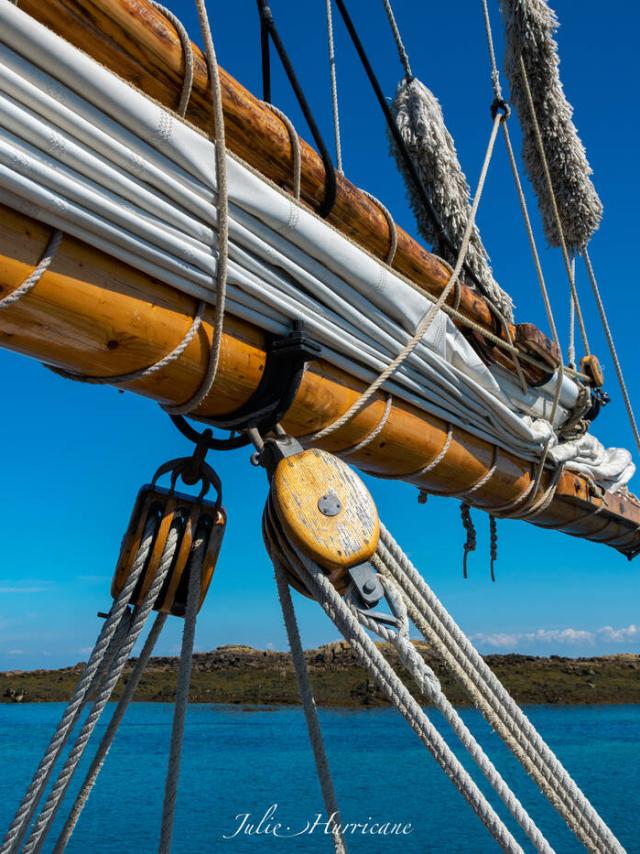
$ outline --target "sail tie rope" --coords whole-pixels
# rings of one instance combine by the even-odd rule
[[[261,102],[272,112],[279,117],[285,126],[289,135],[292,152],[292,169],[293,179],[292,186],[294,198],[300,202],[301,190],[301,170],[302,164],[300,138],[291,119],[280,109],[268,101]]]
[[[605,854],[623,854],[624,849],[571,777],[450,615],[430,587],[382,523],[379,552],[386,574],[390,574],[402,590],[410,617],[422,634],[461,682],[475,705],[507,745],[589,851]]]
[[[447,284],[436,302],[431,305],[419,323],[415,333],[404,346],[398,354],[342,416],[331,424],[314,434],[311,438],[315,441],[322,439],[340,429],[361,411],[384,383],[400,368],[422,340],[456,284],[461,272],[472,235],[477,212],[495,145],[498,129],[504,118],[500,113],[496,113],[493,123],[476,191],[455,266]]]
[[[221,84],[217,60],[204,0],[195,0],[204,42],[213,115],[216,171],[218,202],[218,247],[216,277],[216,298],[213,322],[213,335],[209,350],[206,370],[198,388],[187,401],[177,405],[164,405],[163,409],[173,415],[189,414],[198,408],[208,396],[215,381],[220,355],[225,308],[229,242],[229,221],[225,134]],[[206,306],[205,301],[198,301],[195,315],[180,342],[166,355],[152,364],[124,374],[107,376],[87,376],[53,366],[47,366],[55,373],[65,378],[90,384],[119,384],[144,380],[176,361],[185,351],[202,327]],[[183,49],[184,75],[177,113],[184,119],[190,100],[193,86],[194,60],[192,43],[184,26],[176,15],[154,0],[153,4],[175,27]],[[297,136],[294,131],[292,137],[292,146],[294,153],[294,183],[297,179],[299,192],[299,169],[296,165],[296,146]],[[23,295],[24,285],[5,299],[9,300],[17,294],[14,302]],[[34,286],[46,269],[45,267],[30,287]],[[31,280],[37,272],[37,267],[27,281]]]
[[[340,828],[340,813],[330,768],[320,725],[317,708],[310,681],[294,606],[284,568],[274,552],[273,562],[276,584],[286,630],[300,697],[302,702],[305,719],[327,815],[332,818],[331,829],[336,854],[346,854],[347,849]],[[270,535],[267,527],[263,526],[265,541],[270,552]]]
[[[156,601],[174,560],[178,541],[178,526],[173,524],[168,534],[158,569],[140,606],[136,607],[131,618],[131,624],[122,644],[115,654],[111,665],[97,691],[89,714],[59,774],[22,850],[22,854],[38,854],[54,821],[55,816],[95,728],[122,674],[137,640]]]
[[[147,560],[155,534],[155,526],[151,519],[146,527],[130,574],[121,592],[113,604],[98,637],[83,673],[55,731],[0,848],[0,854],[11,854],[16,851],[28,824],[31,820],[41,794],[49,779],[53,766],[65,744],[89,693],[95,685],[98,672],[116,632],[127,611],[128,605]]]
[[[365,449],[378,437],[386,425],[390,415],[393,402],[393,395],[387,395],[383,412],[381,417],[374,429],[369,433],[360,441],[356,444],[339,452],[340,457],[351,455]]]
[[[54,230],[38,264],[18,288],[0,300],[0,310],[5,309],[15,304],[34,288],[48,269],[53,261],[60,245],[63,235],[61,231]]]

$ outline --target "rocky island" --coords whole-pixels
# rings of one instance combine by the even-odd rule
[[[540,657],[517,654],[485,656],[485,660],[520,704],[569,704],[640,703],[640,655],[624,654],[593,658]],[[191,695],[192,702],[281,705],[298,704],[297,686],[289,653],[231,645],[194,655]],[[384,699],[365,671],[357,663],[346,642],[336,642],[305,652],[318,705],[326,706],[353,707],[386,705]],[[54,670],[10,671],[0,674],[0,700],[7,702],[30,702],[63,701],[69,697],[84,665],[80,663],[71,667]],[[173,701],[178,659],[170,657],[152,658],[134,698],[139,701]],[[426,644],[418,642],[416,646],[440,679],[445,691],[454,703],[462,705],[467,701],[463,691]],[[392,648],[381,644],[380,649],[392,664],[398,665],[397,655]],[[407,684],[417,697],[416,686],[407,678]],[[131,662],[125,672],[125,680],[131,668]]]

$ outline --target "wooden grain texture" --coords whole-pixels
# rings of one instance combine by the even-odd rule
[[[271,482],[273,504],[281,524],[291,540],[308,556],[327,569],[347,569],[370,559],[377,549],[380,531],[376,506],[369,492],[362,481],[351,468],[335,457],[319,449],[313,449],[285,458],[278,463]],[[327,515],[321,511],[319,503],[324,498],[336,499],[340,508],[335,515]]]
[[[197,308],[191,298],[74,239],[65,236],[52,267],[28,296],[0,313],[0,345],[80,374],[104,376],[118,375],[156,362],[178,345]],[[466,497],[470,504],[489,510],[516,500],[530,486],[532,465],[459,428],[452,428],[448,450],[437,467],[422,476],[415,474],[438,457],[447,440],[449,426],[441,419],[396,400],[381,433],[366,448],[349,456],[349,462],[373,474],[407,481],[434,493]],[[567,472],[561,478],[556,498],[535,522],[597,540],[629,552],[640,544],[640,508],[622,496],[607,495],[604,499],[591,495],[587,479]],[[200,408],[199,415],[216,417],[231,412],[248,400],[260,381],[265,364],[264,333],[229,315],[225,320],[219,373],[212,390]],[[283,425],[294,436],[304,436],[332,423],[356,401],[363,389],[363,383],[321,360],[307,371]],[[51,236],[44,224],[0,205],[0,296],[17,288],[36,265]],[[126,386],[132,391],[165,403],[180,403],[192,397],[206,372],[212,313],[206,313],[203,329],[179,357],[162,371]],[[385,401],[380,394],[357,416],[318,445],[336,452],[353,447],[376,428],[384,413]],[[470,492],[494,463],[496,472],[485,486]]]
[[[21,0],[20,8],[154,99],[169,107],[175,107],[180,97],[184,70],[181,44],[172,24],[146,0]],[[290,190],[293,170],[291,144],[288,131],[281,120],[228,73],[221,69],[221,79],[227,143],[231,150],[280,186]],[[336,201],[328,220],[351,239],[381,259],[387,258],[391,240],[388,221],[380,207],[342,175],[338,174]],[[561,356],[554,344],[539,330],[531,337],[531,324],[524,331],[510,323],[508,331],[497,321],[486,300],[474,290],[462,285],[458,295],[454,291],[448,299],[450,306],[458,302],[459,312],[508,341],[509,335],[529,355],[539,357],[540,351],[556,366]],[[398,227],[397,236],[398,244],[393,266],[422,289],[438,297],[446,285],[450,275],[449,267]],[[301,199],[316,211],[324,199],[325,172],[321,157],[302,139]],[[212,117],[206,64],[198,47],[194,45],[195,69],[193,91],[187,117],[197,127],[211,131]],[[486,341],[483,351],[510,371],[515,370],[510,356]],[[539,369],[524,363],[523,370],[531,382],[538,382],[546,375]]]

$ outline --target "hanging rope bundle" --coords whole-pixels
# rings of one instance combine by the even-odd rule
[[[537,195],[547,238],[552,246],[560,246],[562,239],[537,142],[520,63],[525,67],[555,194],[563,235],[570,253],[584,248],[599,226],[602,216],[602,204],[590,177],[592,173],[585,150],[573,121],[573,110],[565,95],[559,74],[559,56],[554,34],[559,25],[557,16],[545,0],[500,0],[506,31],[506,56],[505,65],[511,88],[511,99],[518,112],[523,131],[523,145],[525,165]]]
[[[457,249],[460,245],[471,214],[470,188],[459,161],[454,142],[446,126],[440,104],[432,92],[413,75],[406,50],[389,0],[383,0],[405,75],[397,87],[392,107],[396,123],[414,166],[423,191],[431,204],[428,210],[395,140],[390,136],[391,151],[404,178],[410,203],[422,235],[432,245],[435,252],[451,264],[455,264]],[[489,298],[504,317],[510,320],[513,316],[513,303],[508,294],[500,288],[493,276],[488,256],[476,225],[474,225],[465,261],[466,266],[475,276]]]

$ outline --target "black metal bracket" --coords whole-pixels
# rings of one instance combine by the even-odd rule
[[[240,433],[225,439],[207,438],[207,448],[215,450],[230,450],[246,446],[251,442],[245,431],[255,427],[262,436],[272,431],[290,407],[297,393],[307,363],[320,357],[322,349],[318,343],[305,334],[303,321],[294,321],[293,330],[288,336],[269,340],[264,371],[258,387],[248,401],[229,415],[211,421],[214,427]],[[195,443],[201,443],[203,434],[193,428],[183,416],[170,416],[173,422],[185,436]]]

